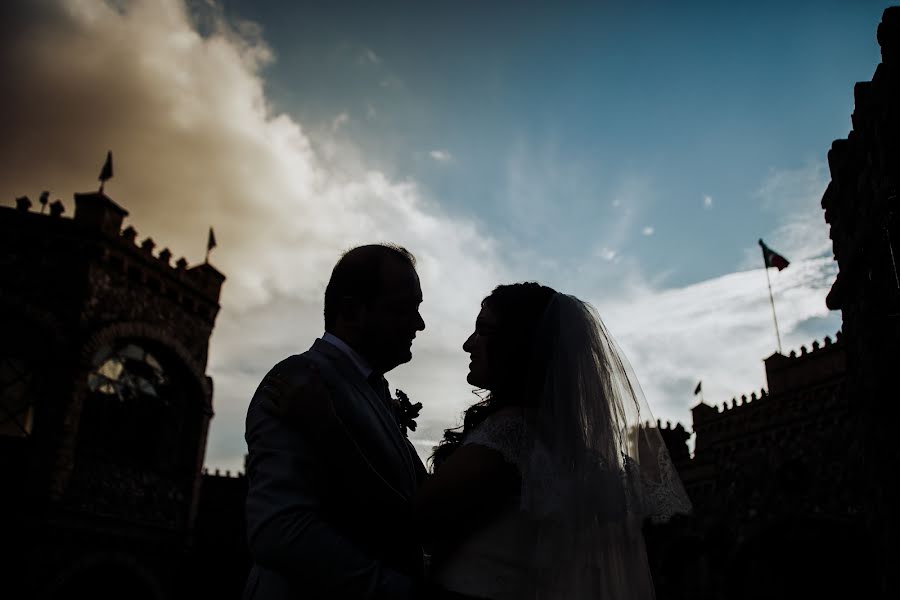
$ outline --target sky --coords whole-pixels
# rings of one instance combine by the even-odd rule
[[[468,358],[461,349],[484,297],[496,284],[537,280],[594,304],[631,363],[655,416],[690,428],[696,382],[702,381],[705,402],[718,405],[767,386],[762,362],[777,346],[758,238],[792,262],[785,271],[769,269],[784,353],[836,333],[842,322],[824,303],[837,269],[819,201],[829,180],[827,153],[833,140],[848,136],[855,83],[870,79],[880,59],[875,32],[887,2],[723,2],[340,2],[132,0],[11,1],[0,4],[0,67],[3,71],[0,124],[6,143],[0,167],[0,203],[47,190],[73,213],[72,193],[93,190],[107,149],[114,153],[115,173],[105,192],[131,213],[125,223],[193,264],[203,261],[208,227],[214,227],[218,244],[209,261],[226,275],[207,369],[214,382],[214,410],[206,456],[207,467],[238,471],[244,460],[243,420],[250,397],[267,370],[282,358],[305,350],[322,331],[322,296],[332,266],[343,251],[362,243],[389,241],[407,246],[418,258],[426,330],[415,340],[413,361],[387,374],[392,386],[425,404],[413,440],[422,457],[477,397],[465,380]]]

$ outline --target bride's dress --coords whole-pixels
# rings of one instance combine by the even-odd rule
[[[496,516],[488,520],[433,567],[432,580],[443,589],[470,596],[498,600],[525,598],[555,600],[584,599],[649,600],[655,597],[641,529],[645,518],[660,522],[690,510],[690,503],[629,365],[590,306],[573,297],[558,294],[545,315],[534,371],[541,373],[540,392],[531,409],[504,409],[486,418],[463,438],[462,444],[483,446],[497,452],[518,471],[521,481],[520,493]]]
[[[520,545],[533,528],[531,520],[521,508],[519,502],[515,501],[462,542],[451,554],[434,568],[433,581],[444,589],[470,596],[502,600],[513,598],[523,575],[534,568],[534,557],[520,551]],[[497,451],[522,474],[521,461],[524,438],[524,418],[522,414],[506,414],[491,415],[463,439],[463,445],[476,444]]]

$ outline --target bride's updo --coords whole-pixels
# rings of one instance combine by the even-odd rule
[[[462,427],[447,429],[441,442],[434,449],[431,459],[434,470],[460,445],[464,436],[497,410],[507,406],[526,406],[531,395],[526,388],[534,350],[534,338],[548,304],[557,292],[551,288],[533,282],[499,285],[482,301],[481,306],[489,309],[496,320],[496,327],[488,342],[487,355],[490,372],[491,388],[486,398],[469,407],[464,414]]]

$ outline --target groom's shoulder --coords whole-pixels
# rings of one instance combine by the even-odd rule
[[[333,376],[332,360],[327,351],[323,352],[321,340],[316,340],[315,344],[307,351],[286,357],[273,366],[266,375],[266,379],[292,380],[296,382],[310,376],[310,373],[314,371],[327,380]]]

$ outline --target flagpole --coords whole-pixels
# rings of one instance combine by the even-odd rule
[[[778,353],[782,354],[782,349],[779,330],[777,320],[772,289],[770,279],[768,273],[768,264],[767,264],[764,255],[764,268],[766,275],[769,294],[776,334],[778,346]]]

